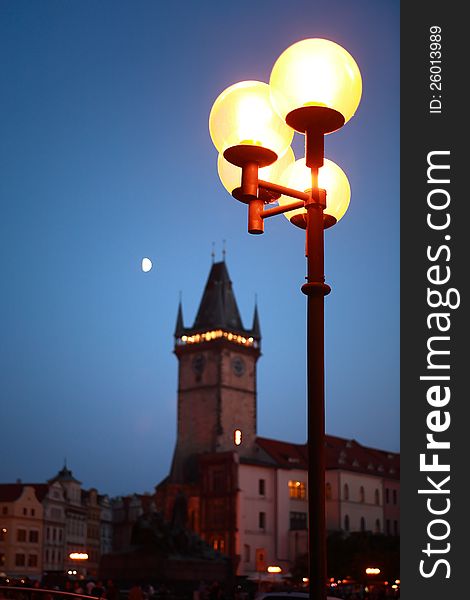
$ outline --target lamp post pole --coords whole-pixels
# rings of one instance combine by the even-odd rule
[[[324,158],[324,136],[339,129],[354,115],[362,94],[362,80],[358,66],[348,52],[332,41],[312,38],[295,43],[283,52],[272,69],[269,85],[258,81],[239,82],[224,90],[215,101],[209,117],[209,129],[214,144],[219,151],[219,174],[224,185],[232,196],[248,205],[248,233],[263,234],[265,219],[283,213],[295,225],[306,230],[307,281],[301,288],[307,299],[307,327],[308,525],[310,600],[325,600],[327,575],[326,562],[325,472],[324,313],[324,297],[331,291],[324,281],[324,229],[332,226],[343,216],[349,204],[350,190],[347,178],[338,166]],[[295,132],[305,135],[305,159],[289,163],[288,147]],[[260,180],[259,171],[275,163],[280,164],[287,159],[282,168],[282,178],[290,187],[273,182],[274,174]],[[223,162],[241,169],[241,178],[233,177]],[[271,207],[264,206],[276,201],[279,206]],[[319,187],[319,168],[323,181]],[[328,208],[326,204],[326,193],[328,189]],[[327,172],[334,178],[330,181]]]
[[[307,380],[308,466],[308,550],[310,599],[325,599],[326,567],[325,469],[325,425],[324,392],[324,297],[331,290],[324,282],[324,231],[323,216],[325,193],[312,183],[311,198],[306,202],[307,216],[306,243],[307,265],[307,282],[302,287],[302,292],[307,295]],[[312,180],[317,175],[312,172]]]

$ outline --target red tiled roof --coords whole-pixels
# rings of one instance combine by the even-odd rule
[[[14,484],[0,484],[0,502],[13,502],[17,500],[21,495],[23,491],[24,485],[16,483]]]
[[[350,440],[329,435],[325,435],[326,453],[326,468],[359,472],[390,479],[399,479],[400,465],[400,457],[398,453],[389,452],[360,445],[356,440]],[[291,468],[308,469],[308,461],[307,444],[299,444],[258,437],[256,441],[259,447],[265,451],[280,468]]]

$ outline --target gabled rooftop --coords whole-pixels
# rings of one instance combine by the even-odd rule
[[[367,447],[354,440],[342,438],[335,436],[325,435],[326,455],[326,469],[331,470],[336,469],[361,473],[392,479],[399,479],[400,469],[400,454]],[[265,454],[267,459],[275,466],[285,469],[308,469],[308,451],[307,444],[299,444],[260,437],[256,437],[256,444]]]

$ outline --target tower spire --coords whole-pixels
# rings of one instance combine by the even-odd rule
[[[259,341],[261,338],[261,332],[259,318],[257,302],[257,295],[255,295],[255,302],[253,320],[252,330],[252,334],[253,338]]]
[[[175,338],[180,337],[184,332],[184,325],[182,308],[181,291],[179,300],[177,316],[175,329],[174,334]]]

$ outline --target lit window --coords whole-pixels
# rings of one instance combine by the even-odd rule
[[[236,446],[237,446],[241,445],[242,441],[242,434],[241,430],[237,429],[234,432],[234,442]]]
[[[301,499],[306,499],[306,486],[304,482],[296,481],[288,481],[289,493],[290,498]]]
[[[217,538],[213,540],[213,546],[214,550],[219,551],[217,552],[223,553],[225,548],[225,543],[224,539],[220,538]]]

